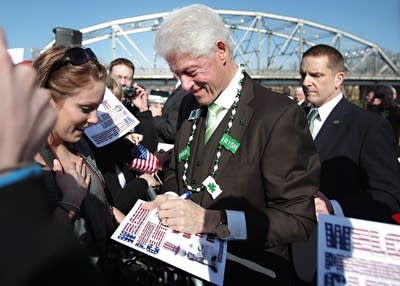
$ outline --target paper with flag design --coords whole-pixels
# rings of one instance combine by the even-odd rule
[[[215,234],[191,234],[178,232],[166,226],[162,225],[157,213],[157,209],[146,210],[142,207],[146,202],[142,200],[138,200],[131,210],[122,221],[111,237],[114,240],[131,248],[141,252],[172,265],[194,275],[217,285],[223,285],[227,253],[227,241],[219,240]]]
[[[138,144],[133,147],[132,151],[134,158],[130,164],[130,168],[141,173],[148,173],[152,174],[156,172],[159,168],[160,165],[159,160],[155,155],[151,153],[148,149],[141,144]]]
[[[106,89],[104,98],[97,110],[97,115],[100,121],[96,124],[92,125],[85,129],[85,133],[96,147],[102,147],[122,137],[135,128],[135,126],[139,124],[139,120],[133,115],[129,111],[115,96],[107,87]]]

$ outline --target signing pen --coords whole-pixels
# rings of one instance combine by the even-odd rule
[[[188,191],[186,192],[180,196],[178,197],[181,199],[185,199],[185,200],[190,198],[191,192]]]

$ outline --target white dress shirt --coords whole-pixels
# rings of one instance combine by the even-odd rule
[[[316,117],[314,121],[314,126],[312,136],[314,140],[319,132],[330,113],[343,97],[342,92],[335,97],[326,103],[316,109],[318,109],[319,116]],[[310,111],[311,112],[314,108],[311,108]]]

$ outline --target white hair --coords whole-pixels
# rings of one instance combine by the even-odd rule
[[[173,10],[165,19],[156,33],[154,46],[157,53],[164,58],[167,58],[169,54],[189,54],[196,57],[203,56],[207,56],[214,51],[216,42],[220,40],[224,42],[230,49],[229,36],[229,29],[225,27],[222,19],[216,11],[204,5],[198,4],[194,4],[179,9]]]

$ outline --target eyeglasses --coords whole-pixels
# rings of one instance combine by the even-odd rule
[[[90,61],[98,62],[98,60],[96,56],[93,51],[89,48],[73,47],[74,48],[67,49],[64,53],[63,57],[55,62],[50,68],[48,73],[47,74],[45,81],[44,87],[47,87],[50,77],[55,71],[68,64],[69,63],[73,65],[74,66],[78,66]]]

